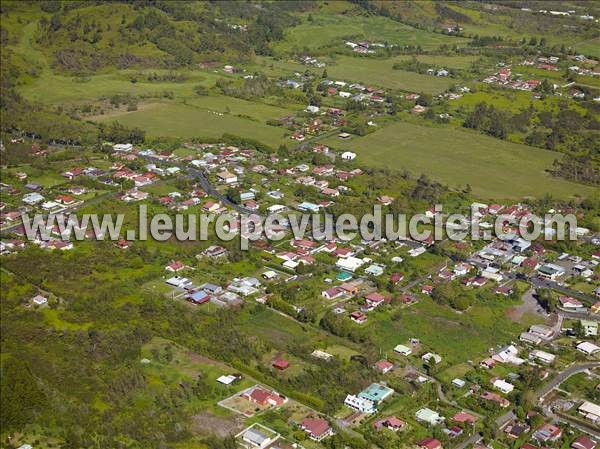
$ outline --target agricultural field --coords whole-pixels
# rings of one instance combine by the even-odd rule
[[[303,23],[286,31],[284,39],[273,46],[274,53],[280,55],[307,52],[322,54],[333,49],[339,50],[344,48],[344,42],[348,40],[366,40],[383,43],[387,42],[392,45],[407,46],[405,45],[420,46],[426,50],[434,49],[442,45],[464,45],[469,39],[452,37],[414,28],[383,17],[366,16],[349,14],[336,16],[317,14],[311,14],[311,21],[307,18]]]
[[[49,104],[92,101],[118,94],[123,94],[127,93],[132,96],[160,96],[167,91],[178,97],[193,97],[193,86],[200,85],[208,86],[213,84],[218,76],[204,71],[181,71],[177,73],[186,77],[185,82],[149,82],[135,79],[151,73],[165,74],[169,72],[164,70],[150,71],[137,71],[125,70],[87,76],[69,76],[48,72],[44,72],[41,76],[30,83],[20,87],[19,92],[27,99]]]
[[[367,57],[338,55],[331,58],[325,68],[329,78],[339,80],[350,80],[370,85],[374,85],[392,89],[396,89],[413,92],[423,92],[431,94],[438,94],[457,82],[457,80],[442,77],[438,77],[400,70],[393,70],[394,63],[407,59],[403,57],[398,57],[382,59]],[[288,76],[294,72],[302,72],[308,68],[292,61],[281,61],[270,58],[260,58],[257,65],[250,66],[249,70],[254,68],[273,76]],[[455,64],[463,66],[468,65],[473,60],[469,57],[465,57],[458,60]],[[432,61],[429,57],[422,61]],[[323,69],[318,71],[319,76]]]
[[[139,111],[129,112],[121,115],[108,117],[101,117],[98,121],[117,121],[126,126],[139,128],[147,131],[149,136],[162,137],[176,137],[187,138],[194,137],[217,138],[227,133],[254,139],[275,147],[281,144],[290,142],[284,135],[286,130],[268,125],[262,122],[239,117],[231,113],[212,111],[191,105],[169,102],[148,104]],[[260,110],[261,106],[257,104],[257,109]],[[228,106],[224,103],[223,110]]]
[[[362,138],[355,137],[343,143],[336,137],[329,138],[324,143],[345,150],[355,151],[364,162],[370,165],[399,170],[406,169],[415,174],[428,173],[440,181],[454,187],[464,188],[469,183],[475,193],[483,198],[519,198],[529,196],[540,197],[547,193],[565,198],[592,193],[593,188],[552,177],[545,172],[561,154],[522,145],[515,144],[460,130],[441,127],[423,126],[405,122],[397,122]]]

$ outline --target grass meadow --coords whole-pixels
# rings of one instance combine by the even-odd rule
[[[325,68],[330,79],[345,80],[392,89],[398,89],[413,92],[423,92],[431,94],[436,94],[445,90],[458,81],[450,78],[438,77],[400,70],[393,70],[393,64],[408,58],[404,56],[384,59],[369,57],[339,55],[329,60]],[[281,61],[270,58],[260,58],[258,64],[251,68],[262,71],[272,76],[289,76],[295,72],[304,72],[308,67],[292,61]],[[458,60],[455,64],[470,64],[472,58],[466,57]],[[422,61],[432,62],[431,56]],[[449,58],[443,58],[444,64]],[[311,69],[317,70],[321,73],[322,69]]]
[[[411,337],[419,339],[424,348],[442,355],[446,364],[453,365],[484,356],[488,349],[504,341],[508,342],[522,329],[531,323],[514,323],[506,315],[506,306],[502,304],[476,304],[462,314],[447,307],[440,307],[427,297],[417,304],[402,311],[399,319],[392,320],[386,311],[376,312],[369,325],[382,352],[391,354],[394,347],[398,344],[406,344]]]
[[[393,45],[419,45],[424,49],[434,49],[444,44],[451,45],[460,45],[466,43],[468,39],[453,37],[413,28],[384,17],[339,14],[335,16],[331,15],[312,14],[312,21],[306,20],[301,24],[286,31],[284,40],[273,45],[276,54],[304,52],[321,52],[334,48],[341,48],[346,40],[367,40],[380,43],[387,42]]]
[[[425,173],[452,187],[463,187],[469,183],[475,195],[482,198],[512,199],[530,196],[541,197],[547,193],[563,198],[579,195],[585,196],[593,192],[592,188],[553,177],[544,171],[551,167],[554,160],[563,156],[558,153],[503,141],[475,133],[443,127],[431,127],[402,122],[397,122],[364,137],[355,137],[345,143],[334,137],[328,139],[323,142],[342,150],[357,151],[358,159],[366,164],[393,169],[407,169],[415,175]]]
[[[284,137],[285,130],[281,128],[270,126],[261,121],[239,117],[231,113],[223,113],[180,103],[165,102],[146,105],[142,110],[106,117],[100,117],[98,121],[117,121],[128,127],[138,127],[147,131],[147,135],[154,137],[175,137],[188,138],[195,137],[218,138],[227,133],[258,140],[273,147],[290,141]],[[256,108],[260,109],[261,105],[256,104]]]

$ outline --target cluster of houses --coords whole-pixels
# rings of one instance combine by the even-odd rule
[[[182,275],[188,272],[192,269],[180,261],[172,261],[164,267],[171,276],[166,279],[165,283],[181,296],[191,303],[198,305],[210,302],[211,303],[221,307],[236,307],[241,305],[245,299],[263,291],[261,280],[251,277],[234,278],[229,282],[224,285],[220,285],[208,282],[198,285],[191,279]],[[220,246],[212,245],[204,251],[199,257],[208,257],[214,259],[226,256],[226,250]]]
[[[376,54],[376,48],[385,48],[387,45],[380,43],[375,43],[364,40],[364,41],[355,42],[351,41],[345,41],[345,45],[350,48],[351,48],[353,52],[361,54]]]
[[[511,67],[506,66],[503,67],[497,72],[483,79],[482,82],[489,84],[493,84],[517,90],[528,91],[532,91],[538,87],[541,83],[541,81],[537,79],[531,79],[525,80],[513,77]]]
[[[560,59],[559,57],[553,56],[545,57],[547,56],[539,56],[534,58],[526,59],[521,65],[529,66],[533,66],[539,69],[551,71],[558,71],[559,69],[557,65]]]
[[[301,64],[306,65],[310,65],[314,66],[318,68],[322,68],[326,66],[325,62],[320,61],[316,58],[308,55],[303,55],[298,58],[298,60]]]
[[[336,96],[362,103],[379,104],[385,103],[386,99],[386,91],[383,89],[364,85],[360,83],[353,83],[340,80],[323,80],[321,83],[325,91],[328,96]]]

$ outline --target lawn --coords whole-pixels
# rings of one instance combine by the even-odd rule
[[[254,139],[275,147],[283,143],[291,142],[284,137],[284,129],[266,125],[265,123],[235,116],[231,113],[227,114],[189,105],[170,102],[151,103],[141,110],[117,116],[101,117],[98,121],[118,121],[126,126],[137,127],[146,130],[149,136],[158,136],[187,138],[194,137],[218,138],[227,133]],[[265,105],[257,105],[257,110]]]
[[[334,136],[323,142],[342,150],[357,151],[358,157],[365,164],[399,170],[407,169],[417,176],[425,173],[452,187],[462,187],[469,183],[475,195],[482,198],[511,199],[529,196],[540,197],[547,193],[563,198],[592,193],[592,188],[553,177],[545,172],[552,164],[554,160],[562,156],[558,153],[507,142],[470,132],[444,127],[431,127],[402,122],[397,122],[362,138],[356,137],[346,142],[342,142]]]
[[[309,326],[304,326],[290,318],[284,316],[270,309],[266,309],[261,311],[246,314],[242,321],[241,328],[245,330],[250,334],[271,342],[280,350],[285,350],[289,345],[298,344],[305,344],[311,342],[318,334]]]
[[[576,50],[590,56],[596,57],[596,58],[600,57],[600,38],[594,38],[588,40],[582,41],[574,44]]]

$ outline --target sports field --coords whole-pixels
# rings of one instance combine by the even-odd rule
[[[593,188],[555,178],[545,172],[561,154],[549,151],[503,141],[465,131],[448,128],[422,126],[404,122],[397,122],[362,138],[356,137],[344,143],[335,137],[329,138],[324,142],[338,149],[356,151],[361,163],[392,169],[407,169],[415,175],[426,173],[452,187],[464,188],[467,183],[471,185],[474,195],[483,198],[510,199],[528,196],[541,197],[546,193],[563,198],[592,193]]]

